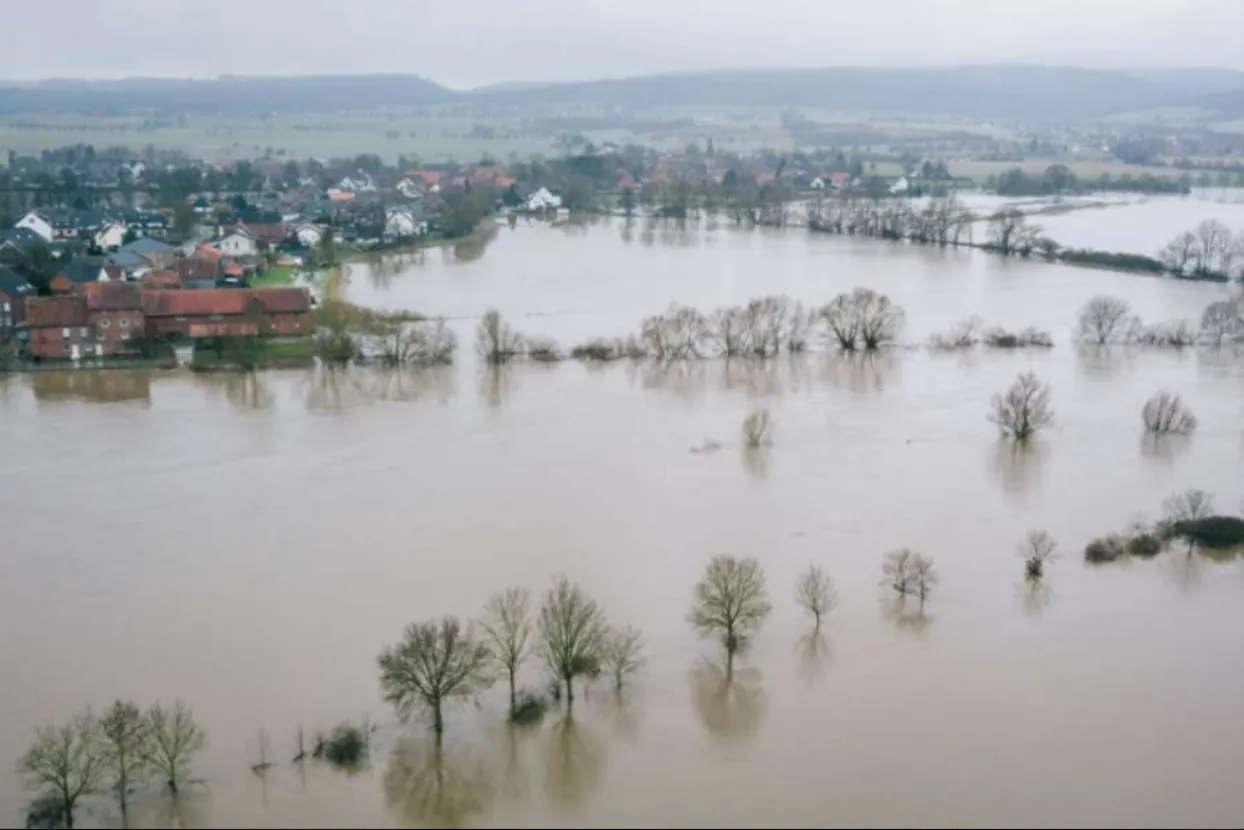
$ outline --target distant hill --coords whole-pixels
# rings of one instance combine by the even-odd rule
[[[209,80],[131,79],[105,81],[59,80],[0,85],[0,113],[70,112],[95,115],[134,112],[252,114],[271,112],[322,112],[417,107],[451,102],[531,110],[573,104],[594,104],[631,109],[691,105],[813,107],[850,112],[881,112],[1022,121],[1071,120],[1160,107],[1199,106],[1244,115],[1244,73],[1218,69],[1110,70],[1018,65],[920,68],[852,68],[737,70],[657,75],[612,80],[555,84],[507,83],[465,92],[453,91],[422,77],[401,75],[263,77],[229,76]]]

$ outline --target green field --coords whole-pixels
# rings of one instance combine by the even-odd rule
[[[290,265],[276,265],[268,268],[251,280],[251,286],[258,287],[289,285],[294,283],[295,267]]]

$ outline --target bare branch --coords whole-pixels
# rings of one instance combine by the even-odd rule
[[[1187,434],[1196,428],[1198,422],[1194,414],[1184,406],[1179,397],[1166,392],[1159,392],[1147,401],[1142,410],[1142,420],[1148,433],[1159,435],[1170,434]]]
[[[820,628],[823,615],[837,606],[837,596],[831,580],[818,565],[812,564],[799,578],[796,588],[796,601],[814,617],[816,630]]]
[[[1038,431],[1054,421],[1054,413],[1050,403],[1051,392],[1049,386],[1041,382],[1033,372],[1021,373],[1005,394],[993,396],[988,419],[998,426],[1003,435],[1019,441],[1025,441]]]

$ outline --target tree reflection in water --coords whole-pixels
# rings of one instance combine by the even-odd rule
[[[1009,494],[1021,496],[1038,488],[1040,483],[1040,475],[1046,451],[1042,444],[1035,440],[1021,441],[999,440],[992,449],[992,467],[1004,490]]]
[[[743,467],[749,477],[756,481],[762,481],[768,476],[772,464],[770,447],[751,447],[743,446],[742,451]]]
[[[858,395],[878,393],[884,391],[887,386],[894,381],[899,369],[899,358],[892,350],[885,351],[839,352],[827,355],[821,363],[821,377],[832,385]]]
[[[599,782],[605,759],[604,748],[598,737],[568,712],[546,734],[544,748],[546,764],[545,789],[546,797],[553,806],[570,808],[581,806],[588,798]]]
[[[254,371],[224,372],[215,374],[210,380],[213,389],[223,391],[226,400],[237,409],[247,411],[256,411],[270,409],[273,405],[273,397],[260,372]]]
[[[1055,598],[1055,592],[1041,579],[1026,578],[1018,588],[1018,592],[1022,608],[1026,616],[1039,619]]]
[[[179,830],[212,826],[210,815],[211,796],[206,786],[201,783],[176,794],[163,789],[147,797],[137,800],[130,808],[130,826]]]
[[[389,809],[408,826],[456,828],[467,826],[471,820],[491,810],[496,793],[487,764],[465,748],[454,745],[439,746],[432,740],[421,738],[403,738],[395,746],[383,779],[383,789]]]
[[[307,408],[313,411],[342,412],[361,405],[378,402],[408,402],[433,394],[443,403],[456,395],[456,376],[452,366],[424,367],[339,366],[321,363],[309,371],[303,379],[304,401]]]
[[[812,685],[824,675],[832,656],[832,645],[828,637],[822,630],[812,629],[799,637],[796,643],[796,653],[799,659],[802,675],[807,685]]]
[[[372,287],[378,291],[387,291],[391,286],[394,278],[409,269],[424,264],[424,249],[417,250],[385,253],[370,257],[365,261],[368,266],[368,280]]]
[[[1134,363],[1135,347],[1127,346],[1097,345],[1082,345],[1077,350],[1077,367],[1087,378],[1105,380],[1117,376],[1125,367],[1129,367]]]
[[[924,637],[933,623],[933,617],[927,614],[923,603],[909,600],[905,597],[887,598],[883,604],[883,616],[892,623],[899,631],[911,634],[918,638]]]
[[[1192,436],[1176,434],[1159,434],[1145,433],[1141,439],[1141,454],[1143,458],[1160,464],[1169,464],[1176,458],[1184,454],[1190,446]]]
[[[734,669],[732,677],[728,678],[723,667],[713,660],[705,659],[697,663],[689,675],[693,701],[700,721],[714,738],[726,742],[746,741],[755,737],[767,714],[767,699],[762,686],[762,674],[755,668]]]
[[[488,365],[481,371],[477,385],[477,389],[480,399],[485,406],[494,410],[499,409],[508,403],[518,385],[518,380],[513,366],[502,364],[497,365]]]

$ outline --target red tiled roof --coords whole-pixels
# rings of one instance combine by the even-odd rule
[[[311,311],[311,299],[309,290],[305,287],[289,286],[272,287],[252,289],[251,294],[260,300],[265,311],[269,313],[303,313]]]
[[[248,302],[251,298],[251,291],[228,289],[188,289],[184,290],[148,290],[143,292],[143,312],[150,317],[161,317],[229,315],[243,315],[246,311]]]
[[[516,182],[515,178],[504,176],[496,178],[495,182],[496,186],[501,189],[507,189],[515,184]]]
[[[423,180],[426,185],[438,184],[441,179],[441,171],[422,171],[415,174]]]
[[[226,276],[242,276],[245,272],[241,265],[240,265],[235,261],[230,261],[225,267],[224,272]]]
[[[180,274],[174,270],[161,270],[159,271],[153,271],[144,276],[142,282],[142,287],[161,288],[180,288],[182,284],[182,280]]]
[[[183,281],[195,279],[215,279],[220,273],[219,263],[217,259],[211,259],[196,256],[180,260],[176,263],[177,271]]]
[[[206,243],[200,243],[196,249],[196,256],[212,259],[218,259],[222,256],[222,252],[218,248]]]
[[[30,328],[81,326],[86,325],[86,304],[81,296],[63,296],[61,297],[31,297],[26,300],[26,321]]]
[[[111,283],[92,283],[84,285],[82,289],[88,311],[138,310],[142,308],[142,291],[139,285],[121,282]]]

